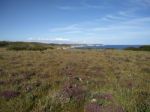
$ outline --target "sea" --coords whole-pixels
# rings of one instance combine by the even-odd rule
[[[74,46],[74,48],[81,49],[116,49],[121,50],[131,47],[138,48],[143,45],[103,45],[99,44],[101,45],[95,44],[97,45],[84,45]]]

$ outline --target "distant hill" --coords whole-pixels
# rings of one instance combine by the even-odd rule
[[[53,49],[53,46],[48,44],[33,42],[14,42],[4,41],[0,41],[0,47],[4,47],[8,49],[9,50],[34,50],[34,51],[38,50],[42,51],[40,50],[45,50],[49,48]]]

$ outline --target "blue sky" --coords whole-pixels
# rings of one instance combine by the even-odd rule
[[[94,43],[99,44],[97,43],[104,44],[150,44],[150,0],[0,0],[0,40],[23,41],[29,41],[52,42],[56,42],[79,43],[90,43],[90,44]]]

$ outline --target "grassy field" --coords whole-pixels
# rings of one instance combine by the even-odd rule
[[[101,50],[86,50],[68,49],[64,50],[60,49],[48,49],[43,51],[21,50],[17,51],[13,50],[9,50],[5,48],[0,48],[0,112],[150,112],[150,52],[142,51],[133,51]]]

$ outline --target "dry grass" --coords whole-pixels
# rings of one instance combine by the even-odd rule
[[[11,51],[1,48],[0,51],[0,109],[1,112],[15,112],[16,110],[19,112],[83,112],[89,112],[88,108],[92,112],[150,112],[150,53],[142,51],[134,51],[100,50],[79,50],[73,49],[63,50],[49,49],[41,52],[39,51]]]

